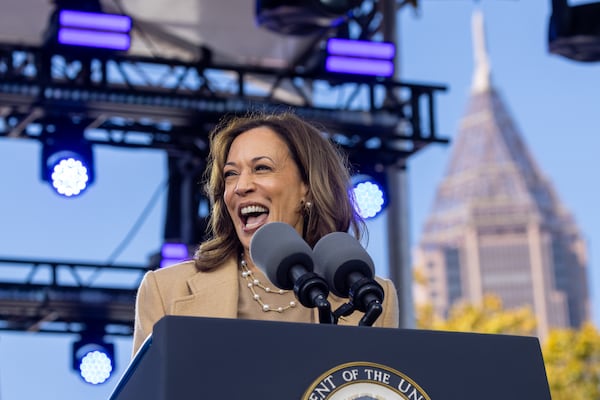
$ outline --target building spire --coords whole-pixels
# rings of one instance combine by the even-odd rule
[[[491,87],[491,66],[489,60],[486,43],[483,14],[481,10],[478,8],[473,11],[472,22],[473,45],[474,55],[474,62],[475,66],[474,71],[472,87],[472,92],[481,92],[488,91]]]

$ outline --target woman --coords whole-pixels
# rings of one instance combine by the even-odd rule
[[[303,322],[316,322],[316,309],[308,309],[297,303],[293,292],[276,289],[254,264],[249,255],[250,240],[257,229],[268,222],[284,222],[294,227],[312,248],[322,236],[335,231],[351,231],[359,240],[364,226],[355,212],[353,197],[348,195],[349,175],[345,160],[331,143],[316,128],[290,113],[269,115],[257,115],[229,120],[216,128],[209,137],[211,145],[207,173],[207,192],[211,200],[210,239],[201,244],[193,260],[145,274],[137,295],[133,352],[137,352],[144,339],[152,332],[153,325],[164,315],[177,315]],[[385,291],[384,310],[374,326],[398,327],[398,312],[396,292],[391,281],[377,278]],[[363,314],[356,312],[348,317],[342,317],[338,324],[357,325]],[[329,299],[333,310],[348,301],[331,295]]]

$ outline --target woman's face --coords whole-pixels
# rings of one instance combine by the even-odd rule
[[[228,211],[244,249],[248,253],[251,237],[258,228],[269,222],[284,222],[292,226],[301,234],[303,221],[302,211],[302,202],[306,197],[308,189],[301,179],[298,167],[294,161],[286,144],[274,131],[267,127],[259,127],[246,131],[235,138],[229,150],[223,172],[225,182],[224,199]]]

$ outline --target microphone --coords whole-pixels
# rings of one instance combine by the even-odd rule
[[[329,288],[324,278],[313,272],[314,266],[311,248],[300,236],[292,226],[281,222],[272,222],[261,227],[254,234],[250,243],[250,256],[257,267],[261,269],[272,283],[279,288],[287,290],[293,289],[297,299],[304,306],[310,308],[319,308],[319,319],[321,323],[334,323],[331,306],[328,300]]]
[[[372,258],[357,240],[349,234],[344,232],[333,232],[321,238],[314,247],[313,252],[316,267],[315,271],[324,277],[332,292],[338,296],[350,299],[350,308],[342,306],[335,313],[337,317],[340,310],[343,316],[351,314],[355,309],[365,313],[358,325],[372,325],[383,311],[382,304],[384,296],[383,288],[374,278],[374,266]]]

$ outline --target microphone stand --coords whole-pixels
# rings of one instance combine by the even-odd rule
[[[357,306],[357,309],[365,313],[363,317],[359,322],[359,326],[371,326],[383,311],[381,302],[382,302],[384,295],[383,288],[375,280],[367,278],[363,278],[354,283],[350,288],[349,296]]]
[[[337,324],[340,317],[345,316],[343,317],[348,316],[352,314],[356,309],[356,308],[352,302],[350,302],[342,305],[337,309],[333,312],[334,323]]]
[[[377,300],[370,303],[363,317],[359,322],[359,326],[372,326],[375,321],[381,314],[383,310],[381,303]]]
[[[383,288],[375,280],[367,278],[362,278],[357,281],[350,287],[349,294],[350,302],[344,304],[334,311],[333,317],[336,324],[341,316],[350,316],[355,310],[363,311],[364,315],[359,322],[359,326],[371,326],[383,312],[382,302],[384,295]]]
[[[331,310],[331,306],[327,298],[329,291],[327,284],[323,278],[313,272],[309,272],[296,277],[293,289],[300,303],[307,307],[311,308],[316,307],[318,310],[319,322],[323,324],[336,324],[337,322]]]
[[[337,324],[337,320],[334,319],[333,314],[331,310],[331,306],[328,300],[321,295],[319,295],[316,301],[316,306],[318,310],[319,320],[320,324]]]
[[[373,324],[382,313],[383,309],[382,304],[378,300],[370,302],[363,316],[359,322],[358,326],[372,326]],[[344,304],[337,309],[333,312],[334,324],[337,324],[340,317],[344,316],[348,316],[358,309],[353,303],[349,302]]]

